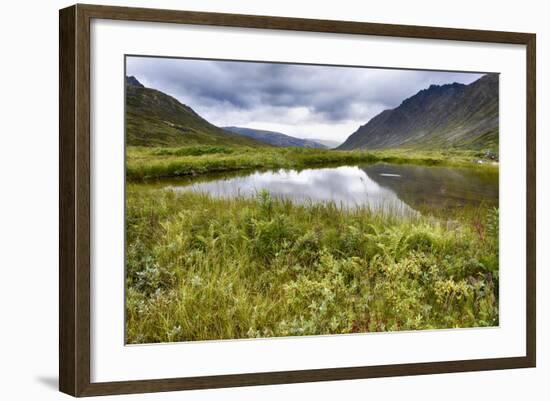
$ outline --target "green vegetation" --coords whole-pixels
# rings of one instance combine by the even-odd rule
[[[319,149],[262,147],[264,148],[201,145],[184,147],[128,147],[126,160],[127,178],[131,180],[141,180],[150,178],[173,177],[218,172],[259,169],[286,168],[301,168],[348,164],[371,163],[377,162],[457,166],[475,166],[491,169],[499,169],[491,160],[483,160],[481,167],[477,163],[486,156],[484,151],[450,149],[446,150],[416,150],[406,149],[365,151],[361,150],[349,151],[339,151]]]
[[[255,198],[222,199],[191,192],[179,193],[136,182],[148,178],[204,175],[214,179],[218,173],[277,168],[300,168],[382,162],[400,164],[463,166],[484,170],[492,178],[499,165],[488,159],[479,164],[487,153],[473,150],[413,151],[409,149],[370,151],[334,151],[318,149],[201,145],[182,147],[128,147],[127,156],[126,277],[127,343],[140,343],[384,331],[493,326],[498,324],[498,209],[484,205],[436,210],[432,205],[414,205],[424,214],[404,217],[398,213],[374,211],[367,208],[343,209],[331,203],[300,205],[287,200],[273,198],[265,191]],[[399,185],[414,185],[414,180]]]
[[[207,145],[229,145],[254,147],[267,145],[249,138],[227,132],[215,126],[200,116],[192,109],[172,97],[154,89],[144,87],[134,83],[126,85],[126,144],[133,146],[186,146],[202,144]]]
[[[137,184],[128,184],[126,225],[127,343],[134,343],[200,340],[464,327],[494,326],[498,324],[498,210],[481,206],[445,212],[445,216],[419,216],[406,218],[365,209],[341,209],[330,203],[303,205],[271,198],[267,192],[259,193],[256,199],[217,199],[191,192],[178,194]]]
[[[499,143],[499,134],[498,130],[490,130],[476,137],[472,138],[463,139],[458,142],[456,146],[467,149],[474,149],[493,153],[498,155]]]
[[[488,75],[469,85],[435,85],[402,102],[398,108],[382,112],[360,128],[338,150],[275,147],[216,127],[176,99],[157,90],[144,87],[135,77],[126,77],[126,342],[142,343],[447,328],[493,326],[498,324],[498,207],[498,137],[498,76]],[[331,203],[302,204],[261,192],[254,198],[215,198],[202,193],[169,191],[159,177],[187,177],[185,181],[207,180],[259,170],[286,168],[297,169],[350,165],[364,166],[372,163],[413,164],[418,166],[369,165],[369,171],[379,188],[390,191],[415,211],[406,216],[390,208],[344,208]],[[307,146],[306,142],[280,136],[269,143]],[[467,174],[454,168],[444,172],[419,166],[467,167]]]

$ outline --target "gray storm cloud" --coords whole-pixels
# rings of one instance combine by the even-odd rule
[[[468,84],[479,78],[483,74],[370,68],[229,61],[142,57],[127,57],[126,74],[135,76],[146,86],[161,90],[193,108],[198,113],[214,124],[220,126],[230,125],[279,131],[296,137],[326,139],[343,141],[358,127],[383,110],[396,107],[405,99],[430,85],[457,82]]]

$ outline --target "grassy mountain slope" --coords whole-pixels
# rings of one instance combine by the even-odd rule
[[[382,148],[409,147],[435,148],[454,147],[473,149],[498,149],[498,122],[499,118],[498,99],[499,78],[497,74],[488,74],[468,85],[455,83],[444,85],[432,85],[428,88],[405,100],[397,108],[383,111],[353,133],[339,148],[347,150],[361,148],[378,149]]]
[[[310,140],[293,137],[282,133],[271,131],[239,127],[229,126],[227,127],[222,127],[224,130],[263,142],[276,146],[283,147],[292,147],[315,148],[321,149],[326,148],[326,146],[317,142]]]
[[[213,125],[201,117],[191,108],[181,103],[176,99],[157,90],[145,87],[134,77],[126,77],[126,144],[132,146],[172,146],[205,145],[246,146],[257,147],[266,145],[260,142],[238,135],[229,133]]]

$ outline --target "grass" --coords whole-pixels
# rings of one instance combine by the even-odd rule
[[[127,187],[126,260],[126,337],[128,343],[144,343],[366,332],[490,326],[498,325],[498,210],[483,206],[447,211],[444,216],[425,215],[405,218],[364,208],[342,209],[330,203],[302,205],[270,197],[268,193],[259,193],[256,199],[218,199],[192,192],[178,194],[129,183]],[[132,177],[191,171],[210,171],[214,168],[238,168],[240,162],[259,163],[258,157],[245,151],[216,152],[219,163],[208,152],[192,156],[180,150],[130,149],[129,172]],[[371,157],[360,152],[337,152],[280,150],[262,155],[268,165],[279,163],[314,163],[334,154],[339,158]],[[150,160],[153,156],[167,158],[153,168]],[[397,152],[384,157],[403,157]]]
[[[424,151],[408,149],[361,151],[341,151],[318,149],[265,147],[266,148],[236,147],[217,145],[202,145],[183,147],[127,147],[126,175],[129,180],[141,180],[153,178],[188,176],[208,173],[258,169],[287,168],[299,169],[308,167],[381,162],[429,165],[464,166],[478,166],[477,162],[484,158],[485,152],[481,151],[452,149],[444,150],[428,150]],[[493,162],[486,160],[480,167],[488,169],[498,169]]]

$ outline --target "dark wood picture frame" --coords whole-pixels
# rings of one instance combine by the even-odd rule
[[[535,220],[536,212],[535,163],[536,79],[536,34],[365,23],[355,22],[212,13],[87,5],[78,4],[59,11],[60,47],[59,89],[60,95],[59,114],[60,134],[59,197],[59,254],[60,258],[59,317],[59,391],[75,396],[86,396],[275,384],[457,372],[536,367],[536,311]],[[106,19],[252,28],[433,39],[518,44],[526,46],[527,96],[527,111],[526,130],[527,136],[526,297],[526,356],[516,357],[324,369],[145,380],[92,383],[90,379],[90,121],[90,22],[93,18]]]

